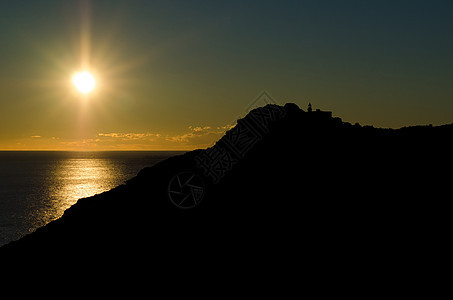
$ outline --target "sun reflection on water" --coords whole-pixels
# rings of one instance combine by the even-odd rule
[[[109,159],[97,159],[89,158],[87,159],[79,158],[73,159],[64,159],[55,164],[53,168],[48,171],[47,178],[47,184],[44,188],[45,199],[39,208],[34,208],[33,214],[28,217],[33,218],[34,227],[38,227],[58,218],[63,215],[64,211],[77,202],[79,199],[92,196],[107,191],[124,182],[125,178],[120,166],[113,164]]]
[[[32,151],[28,152],[0,152],[0,246],[6,243],[17,239],[62,216],[65,210],[69,208],[81,198],[89,197],[107,191],[124,183],[135,176],[143,167],[150,167],[163,160],[172,156],[181,154],[184,152],[152,151],[117,151],[99,152]]]

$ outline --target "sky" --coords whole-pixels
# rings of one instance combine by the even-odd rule
[[[0,8],[0,150],[188,150],[210,146],[239,118],[245,115],[250,105],[270,101],[281,104],[292,101],[305,110],[309,101],[314,107],[329,111],[348,122],[390,128],[427,124],[439,125],[453,123],[453,2],[449,0],[336,1],[330,0],[300,1],[234,1],[70,0],[1,0]],[[77,71],[90,71],[96,79],[95,89],[85,96],[76,90],[70,79]],[[271,99],[260,99],[264,91]]]

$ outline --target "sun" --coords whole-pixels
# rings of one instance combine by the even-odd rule
[[[72,81],[75,86],[81,93],[86,94],[90,93],[95,87],[96,83],[94,76],[90,73],[85,71],[74,74]]]

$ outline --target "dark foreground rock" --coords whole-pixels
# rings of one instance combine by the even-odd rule
[[[117,259],[146,259],[165,266],[191,262],[195,264],[210,264],[219,268],[227,266],[257,266],[264,268],[291,266],[295,271],[309,267],[320,272],[325,268],[341,270],[383,270],[390,267],[408,271],[426,267],[426,260],[421,258],[432,254],[432,249],[443,249],[446,222],[444,204],[451,196],[453,127],[449,125],[436,127],[424,126],[398,129],[382,129],[348,124],[323,112],[304,112],[292,103],[283,107],[270,105],[253,111],[210,149],[193,151],[166,160],[150,168],[144,169],[131,181],[108,192],[78,201],[58,219],[19,240],[1,247],[1,257],[25,256],[38,259],[43,254],[50,256],[61,253],[83,256],[112,255]],[[203,185],[183,186],[190,173],[202,180]],[[170,199],[182,206],[191,206],[190,201],[199,202],[194,208],[179,209]]]

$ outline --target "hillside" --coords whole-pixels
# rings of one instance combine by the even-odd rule
[[[2,247],[0,253],[5,256],[27,253],[29,258],[60,253],[87,255],[115,254],[124,257],[156,259],[178,263],[188,258],[199,262],[214,261],[221,264],[236,263],[247,260],[259,265],[263,258],[269,263],[307,264],[303,257],[323,258],[322,264],[341,264],[361,261],[372,256],[376,259],[369,263],[376,267],[398,258],[409,268],[411,260],[420,252],[414,252],[414,247],[421,250],[428,243],[434,246],[442,242],[439,238],[445,221],[440,204],[449,193],[451,178],[453,125],[437,126],[421,126],[398,129],[386,129],[352,125],[321,111],[304,112],[293,103],[283,106],[269,105],[252,111],[211,148],[192,151],[166,160],[152,167],[144,169],[126,184],[99,195],[79,200],[58,219],[19,240]]]

